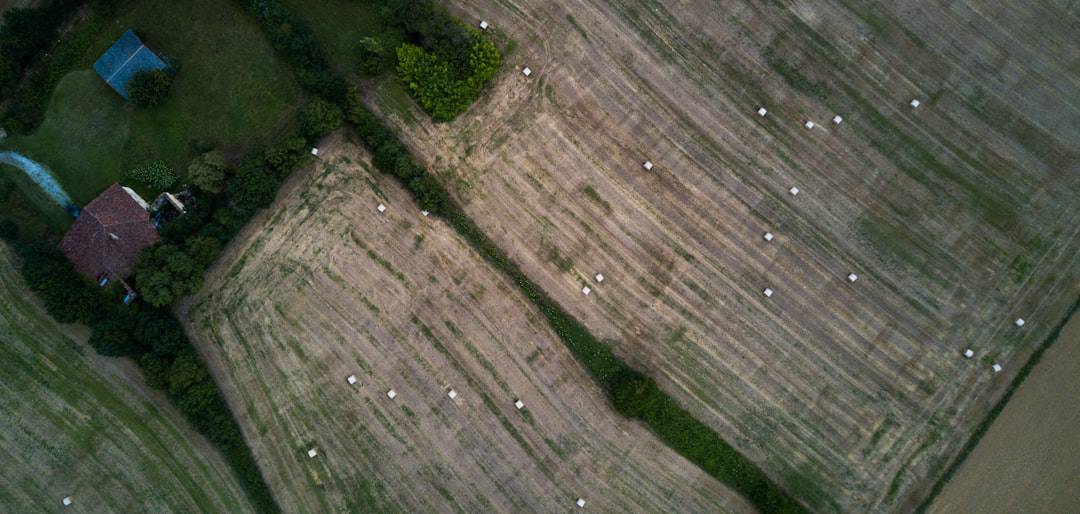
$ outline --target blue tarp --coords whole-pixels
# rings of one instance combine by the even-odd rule
[[[163,69],[168,67],[166,63],[144,45],[132,30],[127,30],[95,63],[93,68],[110,86],[126,99],[128,98],[125,88],[126,83],[137,73],[141,71]]]

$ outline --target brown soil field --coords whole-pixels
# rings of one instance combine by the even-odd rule
[[[589,510],[605,512],[752,512],[743,499],[667,448],[638,424],[620,417],[526,299],[439,220],[423,217],[404,189],[371,168],[364,153],[350,144],[327,141],[320,144],[320,157],[314,167],[293,174],[273,206],[253,221],[208,274],[206,288],[186,306],[189,328],[241,424],[272,490],[285,512],[570,512],[580,496]],[[314,459],[306,454],[313,446],[319,452]],[[355,374],[358,384],[346,383]]]
[[[5,244],[0,244],[0,471],[0,513],[57,512],[150,512],[159,513],[224,512],[235,513],[252,512],[246,496],[220,454],[201,436],[196,433],[162,393],[147,388],[135,364],[123,359],[100,357],[85,343],[87,329],[74,325],[60,325],[43,310],[18,273],[14,257]],[[63,497],[71,495],[73,504],[65,509],[62,504]]]
[[[1080,316],[1073,316],[1060,335],[1057,341],[1044,355],[975,448],[930,507],[930,513],[978,512],[987,514],[1012,512],[1049,513],[1075,512],[1080,504],[1080,429],[1080,409],[1075,408],[1080,391]]]
[[[471,23],[482,18],[516,44],[489,93],[453,123],[433,125],[389,86],[369,92],[368,103],[396,122],[413,151],[447,184],[481,228],[541,286],[631,364],[657,377],[660,385],[816,511],[898,511],[917,504],[1032,350],[1061,319],[1078,290],[1080,271],[1080,79],[1076,8],[1063,2],[844,2],[455,0],[455,13]],[[959,354],[969,346],[977,355],[968,361]]]

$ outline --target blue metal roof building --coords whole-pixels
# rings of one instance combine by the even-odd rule
[[[145,46],[132,30],[127,30],[95,63],[93,68],[106,82],[124,98],[129,98],[124,88],[128,81],[139,71],[165,69],[169,66],[153,52]]]

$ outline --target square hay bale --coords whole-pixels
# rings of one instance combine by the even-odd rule
[[[318,452],[317,448],[313,447],[307,451],[307,455],[311,458],[315,458],[318,454]]]
[[[525,405],[522,400],[518,399],[516,399],[514,403],[514,406],[519,410],[523,409]]]
[[[595,278],[596,282],[601,283],[604,281],[604,275],[600,273],[595,274]]]
[[[591,292],[591,288],[590,288],[587,286],[586,286],[582,288],[582,293],[585,295],[589,295]]]
[[[481,20],[479,24],[479,26],[481,30],[485,30],[489,27],[489,23],[487,21],[483,20]]]
[[[450,389],[447,394],[448,397],[452,400],[456,399],[457,395],[458,395],[455,389]]]
[[[854,282],[858,279],[858,276],[854,273],[849,273],[847,277],[848,281],[853,283]]]
[[[1019,318],[1015,320],[1014,324],[1018,327],[1023,327],[1025,324],[1026,323],[1024,319],[1023,318]]]
[[[815,123],[812,121],[806,121],[805,125],[804,123],[805,128],[809,129],[813,129],[815,127]]]
[[[789,193],[793,196],[797,196],[798,195],[800,191],[799,188],[793,186],[789,189]]]
[[[650,171],[653,167],[653,163],[650,161],[645,161],[643,164],[643,168],[648,171]]]
[[[834,124],[838,125],[842,123],[843,119],[840,115],[836,115],[832,120]]]
[[[764,296],[769,297],[771,297],[773,294],[774,293],[772,289],[770,288],[765,288],[763,291]]]
[[[773,240],[774,236],[771,232],[767,232],[763,234],[763,239],[768,242]]]
[[[913,108],[918,108],[921,104],[920,100],[916,99],[912,99],[910,102],[910,106]]]
[[[394,389],[390,389],[386,392],[386,396],[391,400],[395,399],[397,395],[396,391]]]
[[[580,508],[584,508],[586,504],[586,500],[582,498],[578,498],[575,503]]]
[[[429,211],[425,210],[421,210],[421,212],[422,216],[427,217],[430,215]]]
[[[996,373],[1000,372],[1004,369],[1003,368],[1000,364],[996,363],[992,364],[992,368],[995,374]]]
[[[386,211],[386,207],[384,204],[380,203],[377,207],[378,212],[383,213]]]
[[[72,505],[73,501],[71,497],[67,496],[62,499],[62,503],[64,506],[68,506]]]
[[[758,116],[765,117],[767,114],[767,109],[763,107],[760,107],[757,112],[760,115]]]
[[[317,147],[313,147],[311,150],[311,155],[316,156],[319,154],[319,150]]]
[[[522,70],[522,73],[527,77],[528,77],[532,74],[532,70],[528,67],[524,67]]]
[[[970,359],[974,356],[974,352],[972,349],[968,348],[963,352],[963,356],[966,358]]]
[[[354,375],[349,375],[347,378],[347,382],[351,385],[355,385],[358,381],[357,377]]]

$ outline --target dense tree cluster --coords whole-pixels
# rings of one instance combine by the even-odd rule
[[[343,115],[341,109],[335,104],[319,98],[315,98],[308,102],[300,111],[301,130],[305,137],[311,140],[315,140],[339,128],[343,121]]]
[[[391,0],[386,3],[410,42],[396,49],[396,68],[398,76],[422,108],[436,121],[449,121],[468,108],[494,76],[501,62],[501,56],[495,45],[477,30],[465,26],[449,15],[443,6],[429,0],[409,1]]]
[[[131,103],[138,108],[151,108],[162,104],[167,98],[173,82],[173,74],[166,70],[145,70],[137,73],[125,84],[124,88]]]
[[[203,191],[211,193],[218,193],[222,191],[226,178],[227,164],[223,153],[219,151],[209,151],[194,159],[189,165],[187,172],[187,179],[195,186]]]
[[[3,22],[0,26],[0,93],[6,95],[21,77],[24,71],[38,55],[47,50],[53,42],[60,27],[76,7],[85,2],[73,0],[54,0],[45,6],[36,8],[13,8],[3,13]]]

